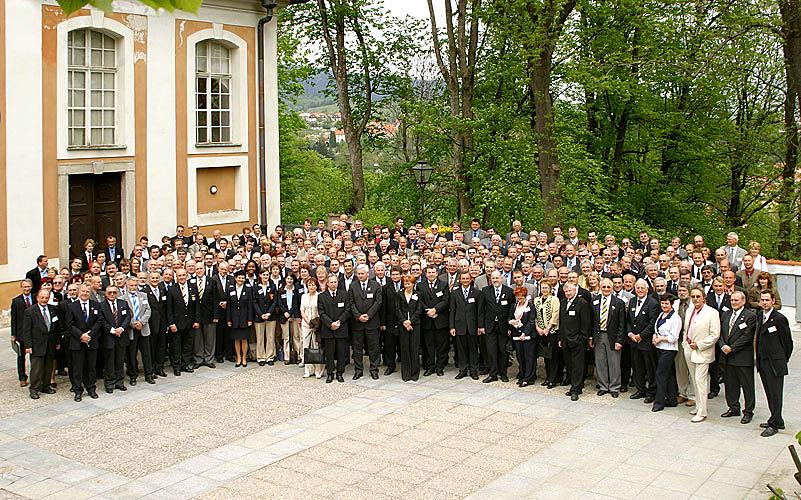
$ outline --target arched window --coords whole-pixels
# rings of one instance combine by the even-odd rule
[[[102,31],[90,29],[77,29],[69,32],[67,45],[68,55],[67,101],[68,143],[70,147],[86,147],[111,146],[116,144],[116,87],[117,65],[116,40]]]
[[[231,62],[231,50],[216,40],[205,40],[197,43],[195,56],[196,70],[196,83],[195,87],[196,101],[196,138],[197,144],[226,144],[231,142],[231,81],[232,77]]]

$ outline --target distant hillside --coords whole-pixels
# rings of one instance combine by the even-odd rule
[[[328,73],[322,72],[316,74],[304,82],[302,84],[306,93],[297,97],[297,103],[293,106],[295,110],[301,112],[305,111],[312,112],[333,112],[337,110],[335,98],[325,95],[324,92],[329,81],[330,77]]]

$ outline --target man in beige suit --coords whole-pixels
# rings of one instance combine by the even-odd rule
[[[685,313],[684,328],[685,336],[682,344],[690,373],[695,382],[696,394],[696,406],[690,413],[694,415],[691,421],[695,423],[701,422],[707,418],[707,396],[709,392],[709,364],[714,361],[715,355],[714,347],[720,335],[720,319],[717,311],[706,304],[705,296],[701,287],[691,289],[690,296],[692,307]]]

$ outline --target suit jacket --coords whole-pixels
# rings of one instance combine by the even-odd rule
[[[728,355],[724,354],[726,360],[726,364],[733,366],[739,366],[754,367],[754,338],[756,330],[756,314],[743,306],[735,323],[730,330],[730,324],[734,311],[730,310],[723,315],[721,319],[721,334],[718,340],[718,346],[722,349],[723,345],[728,345],[732,350]]]
[[[204,275],[203,279],[205,280],[204,289],[202,295],[200,292],[199,280],[202,278],[197,277],[196,285],[198,288],[198,322],[202,325],[207,325],[211,324],[216,320],[220,319],[219,311],[220,311],[218,304],[220,300],[219,289],[216,285],[212,276]]]
[[[219,300],[217,313],[220,320],[226,319],[226,310],[219,304],[226,302],[229,295],[228,290],[235,283],[233,275],[229,274],[226,277],[226,282],[224,287],[219,272],[213,277],[214,288],[215,286],[217,294]]]
[[[37,303],[24,311],[23,319],[22,336],[25,348],[32,348],[31,355],[39,357],[49,356],[55,355],[55,346],[61,344],[62,326],[64,322],[63,318],[59,318],[57,308],[49,304],[46,305],[50,319],[50,326],[48,327]]]
[[[568,298],[563,299],[560,304],[559,337],[562,342],[569,347],[586,346],[586,342],[593,332],[593,313],[590,305],[583,297],[576,295],[568,308]]]
[[[651,296],[646,297],[639,314],[636,314],[636,310],[638,298],[635,296],[628,302],[626,323],[629,333],[637,334],[641,336],[641,341],[638,343],[631,343],[637,348],[643,350],[651,350],[655,349],[651,341],[654,333],[654,326],[660,311],[659,302]]]
[[[151,310],[147,294],[140,292],[136,292],[138,301],[139,311],[139,320],[142,324],[142,327],[140,331],[141,336],[146,337],[150,336],[150,328],[149,321],[151,314]],[[131,323],[135,320],[133,313],[133,307],[132,303],[131,292],[126,292],[124,299],[127,303],[131,312]],[[130,329],[134,329],[132,325]]]
[[[712,363],[715,359],[715,352],[714,348],[720,336],[720,317],[717,311],[708,305],[704,305],[700,311],[693,316],[694,309],[690,306],[685,314],[684,327],[685,337],[684,342],[689,344],[688,340],[695,342],[699,348],[692,350],[690,361],[694,363]],[[692,325],[689,324],[692,318]]]
[[[496,317],[498,321],[498,328],[497,333],[504,336],[508,331],[508,321],[515,302],[514,294],[512,289],[504,284],[501,287],[500,299],[496,302],[494,285],[490,284],[481,290],[481,300],[479,304],[479,328],[484,328],[486,333],[491,333],[496,332],[495,325]]]
[[[349,328],[348,321],[351,317],[351,310],[349,302],[348,294],[340,290],[337,290],[336,297],[332,297],[331,292],[328,290],[318,295],[318,310],[321,321],[321,339],[334,339],[332,338],[344,339],[348,338],[349,332]],[[335,321],[340,321],[340,325],[338,329],[332,331],[331,326]]]
[[[69,317],[69,330],[65,335],[65,346],[70,350],[80,350],[84,348],[91,350],[97,350],[100,345],[100,340],[103,334],[100,311],[100,304],[90,299],[87,306],[88,312],[88,320],[85,319],[80,299],[68,305]],[[84,344],[80,339],[83,334],[88,332],[91,338],[88,344]]]
[[[740,265],[744,256],[747,254],[746,250],[738,246],[733,247],[736,249],[734,250],[735,256],[734,261],[729,263],[734,267]],[[730,256],[730,248],[728,245],[724,245],[717,250],[722,250],[726,252],[727,258]]]
[[[113,314],[108,300],[103,300],[100,305],[100,319],[101,327],[104,339],[103,343],[103,347],[109,349],[114,348],[116,343],[118,343],[123,346],[127,346],[130,342],[129,333],[131,318],[129,307],[125,300],[115,299],[116,311],[116,321]],[[112,328],[122,328],[123,332],[118,337],[110,332]]]
[[[527,336],[531,336],[534,329],[536,314],[534,303],[530,300],[520,319],[521,325],[520,327],[509,326],[510,336],[515,337],[522,335]],[[514,319],[514,313],[516,305],[511,310],[509,320],[510,321]]]
[[[245,329],[249,327],[248,322],[253,322],[255,309],[254,304],[254,296],[255,288],[243,284],[241,294],[237,295],[237,289],[235,285],[227,290],[226,321],[231,323],[231,328],[240,329]]]
[[[422,303],[419,299],[419,295],[416,291],[411,296],[409,301],[406,300],[405,292],[401,290],[400,294],[396,294],[396,314],[399,332],[405,332],[407,331],[402,325],[405,320],[410,320],[415,330],[419,328],[422,311]]]
[[[36,302],[35,298],[38,291],[41,287],[41,275],[38,266],[26,272],[25,278],[32,280],[32,292],[31,290],[32,298],[32,303]]]
[[[357,280],[352,281],[348,294],[353,322],[352,326],[354,330],[377,330],[381,324],[381,319],[379,313],[381,308],[383,297],[383,291],[380,285],[376,281],[368,279],[366,283],[367,289],[366,294],[362,289],[361,283]],[[365,323],[359,322],[358,317],[363,314],[367,314],[370,319]]]
[[[468,290],[468,297],[465,299],[462,286],[458,286],[450,292],[449,307],[449,329],[456,329],[456,334],[460,336],[468,334],[471,335],[476,335],[478,326],[478,310],[481,299],[481,292],[476,288],[471,286]]]
[[[168,327],[174,325],[180,330],[185,330],[191,328],[194,323],[198,322],[199,314],[199,305],[197,288],[192,284],[187,281],[185,285],[187,288],[188,301],[184,303],[181,287],[177,282],[172,285],[166,295],[167,323]]]
[[[113,261],[117,266],[121,260],[126,257],[123,248],[115,244],[115,248],[114,250],[115,254],[113,260],[109,248],[104,248],[104,252],[106,253],[108,263]]]
[[[81,271],[85,272],[89,271],[90,264],[88,263],[90,262],[87,256],[86,251],[83,251],[80,255],[81,263],[82,261],[82,266]],[[91,253],[92,257],[91,261],[94,262],[96,259],[96,254],[94,251]]]
[[[788,369],[787,365],[793,350],[793,343],[788,320],[785,316],[774,309],[765,323],[764,318],[764,311],[759,311],[756,316],[757,327],[756,340],[756,365],[758,371],[769,372],[778,377],[787,375]]]
[[[710,290],[706,297],[706,303],[718,312],[721,318],[722,318],[725,313],[731,311],[730,295],[723,293],[720,306],[718,306],[716,293],[715,295],[714,290],[710,289]]]
[[[273,321],[277,320],[278,306],[276,298],[278,289],[274,289],[272,280],[265,285],[260,283],[253,287],[254,295],[254,321],[260,323],[265,321],[261,316],[265,314],[270,314],[270,319],[267,321]]]
[[[167,316],[166,309],[166,294],[164,294],[159,286],[155,287],[158,292],[158,297],[150,285],[146,285],[143,290],[147,295],[150,308],[150,313],[149,326],[150,332],[154,334],[166,332],[167,328],[166,320]]]
[[[626,305],[621,299],[610,293],[606,327],[606,333],[610,345],[613,349],[615,343],[624,344],[627,338],[626,323],[626,315],[627,317]],[[600,320],[601,304],[603,295],[593,301],[594,321],[594,326],[593,338],[596,344],[601,333],[600,326]]]
[[[740,282],[740,286],[746,290],[750,290],[757,282],[757,277],[762,273],[758,270],[754,269],[750,277],[749,277],[744,269],[742,269],[736,272],[736,276]]]
[[[395,284],[390,279],[382,288],[382,302],[380,314],[381,321],[381,325],[385,327],[388,332],[397,333],[398,324],[399,324],[397,312],[397,302],[403,292],[403,288],[401,286],[401,292],[399,293],[395,291]]]
[[[446,284],[439,280],[434,280],[434,286],[432,289],[426,277],[422,282],[417,285],[417,294],[423,308],[421,315],[421,328],[425,330],[436,329],[447,329],[449,320],[448,311],[449,292]],[[436,309],[437,317],[433,318],[429,317],[425,310],[431,308]]]
[[[275,311],[278,316],[278,320],[281,324],[286,323],[288,318],[285,317],[285,313],[289,312],[291,318],[300,318],[300,307],[301,295],[297,286],[295,286],[292,291],[292,304],[291,309],[288,304],[288,293],[285,287],[280,288],[277,292],[276,301],[277,306]]]
[[[439,274],[438,279],[444,283],[449,290],[451,290],[450,283],[450,275],[446,272]],[[458,270],[454,275],[453,287],[460,287],[460,278],[461,274]]]
[[[22,332],[24,313],[28,307],[26,306],[24,296],[21,294],[12,299],[10,311],[11,318],[10,319],[11,336],[14,336],[20,344],[24,344],[24,340]],[[36,303],[36,297],[31,293],[30,300],[31,304]]]

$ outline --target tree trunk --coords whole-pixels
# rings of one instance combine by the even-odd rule
[[[797,165],[799,142],[797,112],[801,107],[801,20],[798,0],[784,0],[779,2],[782,21],[782,35],[786,82],[786,95],[784,105],[785,139],[785,157],[781,179],[781,189],[777,200],[779,219],[777,239],[777,248],[779,256],[786,259],[791,257],[798,251],[793,236],[793,223],[799,215],[797,196],[798,192],[794,182]]]
[[[543,47],[536,59],[531,62],[529,73],[529,83],[533,92],[535,114],[534,121],[534,129],[538,145],[538,169],[540,177],[540,190],[543,202],[544,220],[548,228],[559,222],[559,212],[561,201],[561,196],[559,183],[560,175],[560,167],[554,133],[553,101],[550,91],[551,65],[551,52]]]

